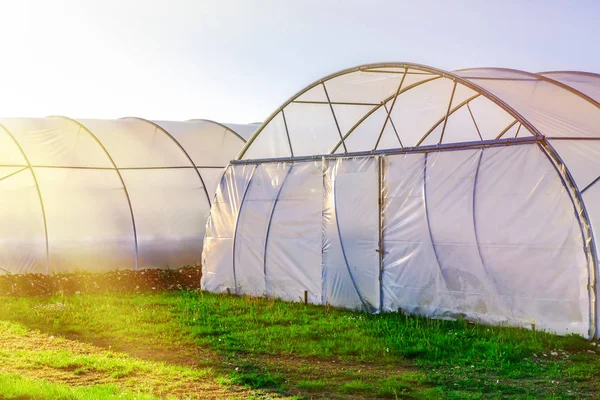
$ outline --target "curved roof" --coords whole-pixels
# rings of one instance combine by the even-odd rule
[[[116,120],[75,119],[59,116],[44,118],[0,118],[0,233],[0,271],[15,273],[70,271],[77,268],[99,270],[147,267],[183,266],[199,262],[206,218],[212,198],[224,167],[239,151],[245,142],[244,138],[227,126],[212,121],[198,120],[181,122],[144,120],[139,118],[124,118]]]
[[[423,146],[534,136],[559,139],[570,138],[600,138],[600,75],[577,72],[549,72],[538,74],[515,70],[495,68],[475,68],[450,72],[422,65],[409,63],[384,63],[365,65],[344,70],[314,82],[288,100],[272,114],[249,140],[237,159],[285,158],[408,148]]]

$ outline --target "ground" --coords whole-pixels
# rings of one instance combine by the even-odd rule
[[[193,398],[201,399],[252,398],[360,399],[365,398],[600,398],[600,346],[576,336],[563,337],[520,329],[483,326],[462,321],[439,321],[398,314],[370,315],[331,308],[244,297],[214,295],[192,289],[167,291],[158,283],[139,293],[121,290],[117,293],[63,289],[54,294],[0,297],[0,399],[126,399]]]

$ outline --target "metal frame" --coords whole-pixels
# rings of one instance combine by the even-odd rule
[[[125,194],[130,214],[132,225],[134,238],[135,266],[136,272],[139,268],[139,252],[137,230],[134,213],[130,196],[126,185],[121,173],[112,157],[106,148],[96,135],[84,125],[78,121],[64,116],[52,116],[48,118],[60,118],[77,125],[80,130],[86,131],[102,150],[114,168],[115,172],[116,172]]]
[[[581,194],[569,170],[565,165],[561,157],[547,140],[543,140],[538,143],[539,148],[546,156],[559,176],[571,200],[573,206],[575,217],[578,221],[582,237],[584,254],[588,260],[588,293],[590,301],[590,329],[589,336],[593,338],[597,336],[597,310],[596,287],[597,256],[594,236],[590,219],[584,202]]]
[[[47,117],[48,121],[55,120],[64,121],[58,123],[74,124],[82,134],[87,135],[99,146],[99,150],[106,155],[108,162],[106,167],[94,166],[59,165],[41,165],[33,164],[27,156],[26,152],[12,132],[5,125],[0,125],[0,128],[4,130],[12,142],[16,145],[19,152],[23,156],[24,163],[0,165],[0,167],[9,167],[20,168],[20,170],[1,178],[0,180],[5,179],[27,169],[31,171],[40,204],[44,226],[46,263],[45,268],[46,274],[50,273],[50,263],[49,236],[46,209],[35,169],[59,169],[115,171],[123,189],[129,210],[132,224],[134,248],[135,255],[133,269],[139,270],[140,255],[138,239],[138,232],[131,197],[121,171],[134,170],[158,170],[181,169],[194,169],[201,179],[204,191],[210,203],[206,186],[201,176],[200,169],[224,169],[225,166],[209,165],[195,165],[181,144],[166,130],[155,123],[139,118],[130,118],[144,121],[167,134],[186,155],[191,165],[187,166],[141,167],[123,167],[119,168],[111,154],[96,134],[83,123],[79,121],[65,116],[52,115]],[[232,134],[238,139],[245,143],[244,138],[233,129],[225,125],[214,121],[202,119],[194,119],[189,122],[203,122],[216,125],[226,130],[226,134]]]
[[[399,142],[401,148],[405,147],[404,146],[399,136],[398,132],[392,119],[390,119],[390,123]],[[386,113],[390,113],[389,112],[386,105],[385,104],[383,105],[386,112]]]
[[[324,82],[321,82],[321,84],[325,93],[329,106],[331,112],[335,123],[336,127],[344,148],[344,153],[347,153],[347,149],[337,118],[327,90],[326,86]],[[282,108],[282,114],[284,110]],[[287,128],[287,123],[286,125],[286,130]]]
[[[387,165],[387,159],[383,156],[380,155],[376,157],[378,164],[378,189],[379,225],[378,249],[379,261],[379,311],[382,312],[384,299],[383,284],[384,261],[385,251],[383,231],[384,225],[384,206],[385,198],[384,193]]]
[[[383,125],[377,140],[373,149],[376,150],[379,144],[388,122],[390,120],[391,112],[393,111],[396,101],[401,90],[406,76],[407,70],[406,66],[404,73],[398,86],[398,88],[388,111],[387,107],[384,102],[383,105],[386,110],[387,114]],[[400,138],[394,126],[394,130],[398,139],[400,146],[403,147]]]
[[[21,168],[16,171],[1,177],[0,180],[1,181],[3,181],[25,170],[29,168],[27,166],[21,167],[22,166],[17,166],[13,168]],[[6,166],[6,168],[9,168],[14,166]]]
[[[382,101],[381,104],[375,107],[370,110],[353,125],[349,130],[343,137],[344,142],[368,117],[369,117],[377,111],[382,107],[387,110],[386,103],[393,99],[395,95],[392,95]],[[442,78],[441,76],[434,76],[434,77],[420,81],[409,86],[399,92],[398,96],[414,88]],[[334,154],[342,143],[342,140],[336,144],[336,146],[331,150],[330,154]],[[390,118],[390,120],[393,125],[393,119]]]
[[[444,133],[446,127],[447,121],[453,114],[466,105],[474,122],[474,118],[470,110],[469,103],[482,95],[478,93],[470,97],[462,102],[454,108],[450,109],[452,103],[452,99],[454,94],[454,90],[453,90],[451,99],[449,105],[448,112],[433,125],[417,143],[416,146],[420,146],[427,138],[440,124],[444,123],[443,130]],[[475,124],[476,129],[481,140],[483,140],[476,123]],[[441,144],[443,137],[441,134],[439,143],[437,144]]]
[[[190,119],[189,122],[205,122],[214,124],[219,126],[223,128],[227,131],[231,133],[238,138],[244,143],[248,142],[239,134],[234,130],[226,125],[213,120],[205,119]]]
[[[343,70],[327,76],[309,85],[293,96],[285,102],[267,118],[261,126],[248,141],[236,159],[241,160],[254,141],[277,114],[301,95],[318,85],[324,85],[327,81],[340,76],[356,72],[364,72],[403,73],[399,71],[390,71],[384,72],[386,68],[404,68],[413,72],[424,72],[426,76],[431,75],[431,79],[426,79],[420,83],[426,83],[432,80],[442,78],[451,79],[457,84],[459,83],[481,94],[503,109],[526,127],[533,134],[537,136],[541,136],[538,130],[516,110],[510,106],[501,99],[489,91],[478,85],[462,77],[454,72],[450,72],[424,65],[411,63],[392,62],[390,63],[380,63],[363,65]],[[373,109],[363,118],[357,122],[358,125],[381,106],[378,106]],[[344,139],[355,129],[351,129],[346,135],[342,137],[341,144],[345,146]],[[386,99],[382,100],[382,104],[390,100],[393,96]],[[338,144],[332,151],[332,153],[336,151],[340,144]],[[417,85],[410,85],[414,87]]]
[[[209,195],[204,181],[198,169],[195,165],[192,159],[189,154],[181,144],[175,138],[175,137],[155,122],[138,117],[124,117],[120,120],[136,120],[144,122],[153,126],[156,130],[160,131],[171,139],[176,145],[183,153],[188,160],[195,171],[201,183],[208,202],[209,208],[211,205],[211,199]]]
[[[4,130],[9,136],[19,150],[27,165],[27,167],[31,172],[38,196],[41,208],[42,215],[44,227],[45,239],[46,261],[46,274],[49,275],[49,266],[50,262],[49,253],[49,242],[47,220],[43,199],[37,178],[34,170],[25,152],[21,145],[12,133],[2,124],[0,124],[0,128]]]
[[[453,150],[461,150],[471,148],[503,146],[525,143],[533,143],[545,139],[542,137],[529,136],[516,138],[498,139],[468,142],[452,143],[437,145],[418,146],[393,149],[386,149],[371,151],[351,152],[344,154],[323,154],[311,156],[305,156],[292,158],[288,157],[276,158],[252,159],[232,160],[230,164],[235,165],[273,163],[291,161],[312,161],[322,159],[331,159],[379,155],[405,154],[416,153],[426,153]]]
[[[243,194],[240,200],[240,204],[236,218],[236,222],[234,226],[232,245],[232,266],[234,286],[234,293],[237,294],[238,290],[236,271],[236,264],[235,260],[237,237],[237,230],[242,213],[245,202],[245,199],[250,187],[255,173],[259,165],[255,165],[252,170],[248,179],[248,181],[244,189]]]

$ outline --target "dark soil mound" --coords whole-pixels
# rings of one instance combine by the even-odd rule
[[[62,273],[50,275],[34,274],[0,275],[0,295],[19,296],[36,296],[51,295],[60,293],[67,294],[91,294],[151,292],[175,290],[200,290],[201,267],[185,267],[176,270],[166,269],[146,269],[137,271],[127,270],[96,273],[81,271],[70,273]]]

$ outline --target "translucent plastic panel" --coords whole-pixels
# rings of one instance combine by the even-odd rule
[[[384,130],[381,134],[381,139],[380,137],[379,143],[376,150],[387,149],[394,149],[401,148],[399,137],[394,129],[393,121],[390,119],[385,126]]]
[[[453,143],[477,141],[481,139],[477,130],[478,126],[475,125],[466,105],[462,106],[453,113],[449,117],[445,127],[442,143]]]
[[[395,94],[401,81],[403,75],[396,73],[382,73],[358,71],[338,76],[325,82],[326,89],[332,102],[345,102],[378,103]]]
[[[323,154],[328,154],[340,140],[340,134],[336,125],[331,109],[328,104],[309,104],[291,103],[285,109],[285,114],[294,156],[301,156]]]
[[[383,107],[379,107],[376,111],[371,114],[345,138],[345,142],[348,152],[366,151],[373,150],[385,121],[387,113]],[[342,146],[339,146],[335,153],[340,153],[344,150]]]
[[[236,227],[238,215],[241,203],[249,183],[255,171],[256,165],[229,165],[226,170],[224,176],[217,189],[206,226],[206,235],[204,241],[202,267],[203,265],[202,287],[207,290],[218,292],[224,292],[228,289],[235,290],[235,281],[233,275],[233,238]]]
[[[228,164],[230,160],[234,159],[242,148],[245,143],[242,139],[225,127],[214,122],[197,120],[199,121],[176,122],[164,121],[154,121],[173,136],[184,148],[196,166],[218,166],[223,167]]]
[[[379,309],[379,264],[378,243],[379,239],[378,228],[379,223],[378,166],[378,159],[372,158],[352,158],[327,161],[325,176],[325,185],[323,217],[324,235],[323,251],[324,285],[324,295],[326,303],[334,306],[361,309],[372,312]]]
[[[39,198],[30,169],[14,168],[0,168],[0,217],[1,221],[0,228],[0,272],[15,274],[24,273],[46,273],[46,240],[43,217]]]
[[[154,170],[129,170],[121,171],[130,196],[135,217],[138,237],[139,268],[178,268],[182,266],[200,264],[202,245],[209,208],[205,193],[195,169],[174,169],[164,170],[156,169]]]
[[[517,122],[514,122],[516,123],[510,125],[510,128],[504,132],[500,138],[501,139],[508,139],[517,137],[517,136],[521,137],[528,136],[522,134],[528,131],[524,128],[523,129],[521,124]]]
[[[39,183],[45,209],[48,228],[50,263],[50,272],[70,272],[78,269],[100,271],[119,269],[133,269],[135,265],[135,252],[132,220],[124,190],[116,172],[111,170],[92,170],[45,168],[34,168]]]
[[[322,165],[320,161],[295,163],[287,178],[279,196],[277,204],[274,209],[268,242],[266,265],[267,277],[267,292],[269,296],[295,301],[300,301],[304,295],[304,291],[308,291],[308,299],[310,303],[323,304],[322,283],[322,222],[323,200],[323,182]]]
[[[374,108],[370,106],[340,105],[338,104],[332,106],[333,107],[342,135],[346,135],[354,126],[358,121],[370,112]]]
[[[424,198],[424,176],[425,158],[424,154],[401,155],[387,156],[385,169],[383,215],[383,225],[384,253],[382,274],[384,297],[383,308],[387,311],[395,311],[401,309],[407,312],[430,315],[435,306],[436,288],[441,280],[440,267],[432,244]]]
[[[59,166],[112,167],[110,161],[103,150],[88,132],[72,121],[62,118],[25,118],[15,119],[1,119],[0,123],[8,129],[19,143],[32,165]]]
[[[159,128],[148,122],[137,119],[130,118],[117,120],[78,120],[85,126],[93,132],[106,148],[119,168],[160,167],[173,167],[188,166],[192,164],[174,141]]]
[[[588,101],[564,88],[546,81],[532,79],[527,74],[514,72],[510,72],[510,79],[504,79],[503,74],[495,75],[495,70],[466,70],[458,73],[497,96],[528,120],[544,135],[548,137],[600,137],[600,109]],[[478,77],[485,74],[484,80]]]
[[[296,101],[304,101],[325,102],[329,102],[322,84],[318,84],[311,88],[293,100]]]
[[[223,168],[198,168],[199,171],[206,186],[211,202],[212,202],[221,178],[225,169]]]
[[[503,109],[485,97],[484,96],[480,96],[470,102],[469,103],[469,107],[477,124],[483,140],[493,140],[507,127],[516,119]]]
[[[400,95],[397,100],[391,114],[396,128],[405,147],[410,147],[415,146],[418,142],[429,130],[433,128],[438,120],[446,115],[454,83],[448,79],[440,79],[420,85]]]
[[[23,165],[23,166],[27,164],[18,146],[1,125],[0,128],[0,165]]]
[[[580,72],[559,72],[551,72],[543,73],[542,75],[558,81],[571,87],[590,97],[600,103],[600,75],[596,74]]]
[[[255,138],[255,140],[250,143],[249,147],[242,157],[244,159],[259,159],[266,158],[289,157],[291,156],[290,149],[287,137],[284,119],[280,111],[264,128]]]
[[[550,143],[558,153],[567,167],[573,178],[579,190],[583,190],[600,176],[600,140],[554,140]]]
[[[427,155],[425,196],[431,235],[440,266],[440,279],[436,305],[443,314],[451,310],[460,311],[472,319],[484,318],[489,321],[499,322],[504,320],[509,313],[502,297],[498,296],[493,280],[486,268],[478,244],[474,214],[473,209],[477,201],[476,191],[478,182],[477,178],[483,149],[432,153]]]
[[[266,265],[267,242],[272,221],[271,217],[279,197],[281,187],[289,172],[291,164],[275,163],[266,163],[258,166],[253,176],[240,211],[237,227],[235,234],[234,249],[235,286],[237,292],[253,295],[264,295],[268,293],[268,279]]]
[[[259,127],[262,123],[239,124],[227,123],[223,123],[223,124],[243,138],[246,142],[250,138]],[[212,122],[211,120],[206,122]]]
[[[475,197],[475,215],[476,231],[484,264],[498,293],[509,311],[507,317],[511,324],[527,326],[531,324],[561,333],[575,333],[587,335],[589,323],[589,303],[587,287],[588,269],[581,232],[570,197],[555,169],[537,144],[489,148],[484,151],[480,166]]]

